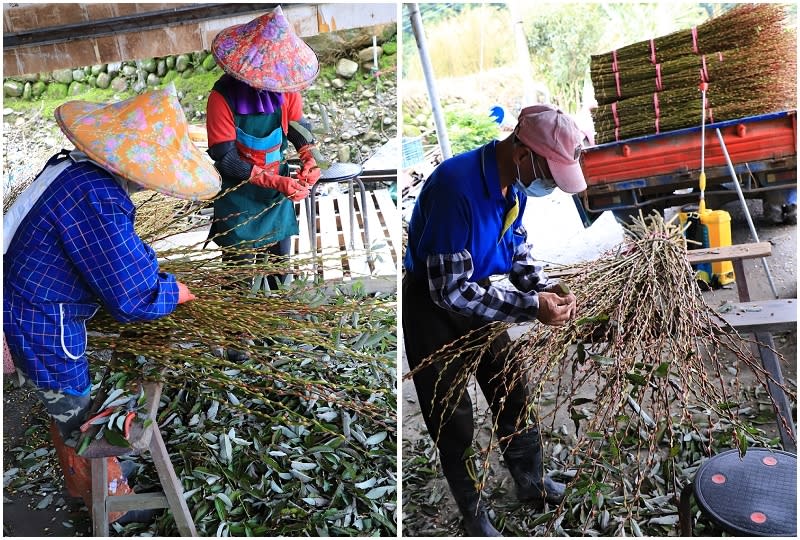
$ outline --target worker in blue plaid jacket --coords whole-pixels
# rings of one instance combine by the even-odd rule
[[[91,403],[92,380],[86,353],[87,343],[86,322],[102,307],[121,322],[151,320],[171,314],[179,304],[195,299],[193,294],[171,274],[160,272],[154,251],[139,238],[134,229],[135,208],[129,194],[146,187],[186,199],[210,198],[219,190],[220,180],[211,163],[190,143],[185,118],[171,87],[110,105],[73,101],[60,106],[55,113],[60,127],[75,146],[75,152],[62,151],[50,159],[43,170],[4,214],[3,332],[17,370],[36,390],[52,419],[51,432],[70,495],[83,497],[91,505],[88,461],[76,455],[74,445]],[[124,495],[130,489],[116,457],[109,457],[109,490]],[[120,518],[122,513],[114,513],[112,520]]]
[[[533,257],[522,220],[527,198],[547,195],[557,187],[570,194],[584,190],[586,185],[579,163],[583,134],[573,120],[552,106],[538,105],[523,109],[513,134],[501,141],[493,141],[477,149],[453,157],[440,164],[427,179],[416,202],[409,225],[402,299],[402,319],[406,357],[412,370],[444,346],[495,321],[514,322],[538,321],[550,325],[562,325],[575,316],[576,298],[547,277]],[[488,518],[488,508],[475,486],[468,463],[473,434],[472,402],[464,387],[454,389],[459,365],[438,362],[414,373],[414,382],[425,424],[438,447],[442,469],[464,520],[467,536],[501,536]],[[508,357],[509,339],[506,335],[493,341],[477,367],[476,378],[494,414],[503,455],[516,484],[518,497],[538,511],[547,503],[559,503],[563,498],[564,486],[544,475],[541,440],[535,418],[527,419],[527,389],[510,379],[518,370],[504,368],[516,359]],[[489,277],[502,274],[508,275],[513,288],[491,283]]]

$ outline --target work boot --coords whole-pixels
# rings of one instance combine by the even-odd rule
[[[796,225],[797,221],[797,204],[787,204],[782,207],[782,215],[784,224],[792,225]]]
[[[467,537],[501,537],[502,535],[493,525],[489,517],[488,506],[478,493],[473,491],[472,493],[461,493],[457,495],[454,493],[455,500],[463,518],[463,524]]]
[[[770,224],[783,224],[784,220],[783,209],[781,205],[767,202],[764,202],[763,207],[763,216],[765,221]]]
[[[443,457],[441,461],[444,474],[454,498],[463,518],[463,522],[467,537],[499,537],[503,535],[492,525],[489,516],[489,508],[476,489],[474,482],[469,476],[464,461],[460,459],[447,459]]]
[[[542,459],[542,446],[538,428],[534,427],[526,432],[513,437],[504,450],[503,455],[516,486],[518,499],[523,502],[531,504],[536,511],[543,510],[545,503],[558,506],[563,500],[566,486],[562,483],[554,481],[545,475]]]

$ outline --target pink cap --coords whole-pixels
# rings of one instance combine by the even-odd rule
[[[541,104],[524,108],[520,114],[515,132],[519,140],[532,151],[546,160],[553,175],[553,179],[561,190],[567,193],[578,193],[584,191],[587,187],[579,161],[584,135],[573,119],[552,105]]]

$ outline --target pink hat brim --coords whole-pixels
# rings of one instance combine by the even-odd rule
[[[579,193],[587,189],[587,185],[581,168],[578,163],[566,164],[547,159],[548,166],[558,187],[563,191],[570,194]]]

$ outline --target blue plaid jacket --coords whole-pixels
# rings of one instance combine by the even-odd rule
[[[81,162],[69,166],[44,192],[20,224],[4,258],[3,295],[3,330],[16,363],[38,387],[82,394],[92,385],[85,351],[87,344],[86,323],[103,305],[119,322],[156,319],[171,313],[177,305],[178,287],[174,275],[159,272],[155,251],[142,242],[134,230],[135,208],[129,196],[111,174],[90,162]],[[48,164],[55,163],[57,155]]]

